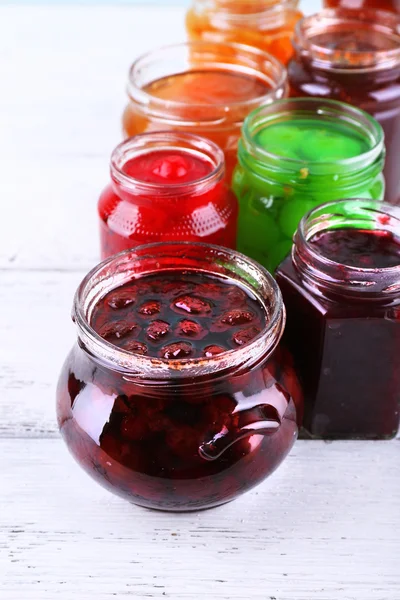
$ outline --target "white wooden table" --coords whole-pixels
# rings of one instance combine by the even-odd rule
[[[101,489],[83,473],[68,454],[57,433],[54,412],[54,390],[60,366],[76,335],[69,316],[73,293],[84,273],[98,261],[96,199],[108,177],[108,157],[120,137],[120,115],[125,101],[124,90],[128,65],[138,53],[155,46],[184,38],[183,8],[114,6],[24,7],[0,6],[0,278],[0,599],[5,600],[104,600],[120,598],[303,600],[400,600],[400,440],[383,443],[297,443],[286,463],[263,485],[229,505],[201,513],[175,515],[148,511],[130,505]]]

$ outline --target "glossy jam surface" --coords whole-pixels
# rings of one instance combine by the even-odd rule
[[[346,229],[344,228],[325,231],[314,236],[309,240],[310,244],[316,247],[320,254],[329,259],[347,266],[372,269],[379,269],[400,266],[400,240],[396,239],[390,232],[367,230],[362,230]]]
[[[202,70],[179,73],[153,81],[143,88],[152,98],[178,103],[171,114],[168,113],[168,104],[163,107],[165,114],[163,118],[142,111],[132,101],[126,108],[123,119],[124,131],[127,137],[150,131],[163,130],[179,130],[202,135],[217,143],[224,152],[226,161],[227,181],[229,182],[236,162],[237,142],[240,135],[240,128],[242,121],[250,110],[246,108],[246,103],[260,98],[260,102],[271,91],[271,87],[264,78],[236,70],[214,69],[216,70]],[[218,107],[218,115],[213,119],[211,107]],[[227,107],[222,122],[220,111],[225,105]],[[229,118],[230,114],[234,115],[230,123]],[[206,109],[210,105],[210,112]]]
[[[210,40],[224,42],[235,42],[256,47],[273,55],[285,65],[293,53],[291,42],[295,25],[302,15],[293,3],[287,2],[287,7],[283,7],[279,1],[264,1],[240,2],[236,0],[220,2],[216,0],[207,3],[194,0],[193,6],[188,12],[186,20],[187,31],[191,40],[196,41]]]
[[[302,54],[301,47],[288,66],[291,97],[317,97],[342,101],[362,109],[372,115],[383,127],[385,134],[386,158],[384,175],[386,182],[386,201],[393,204],[400,203],[400,172],[397,166],[400,149],[400,138],[398,134],[400,126],[400,59],[386,67],[384,65],[385,55],[389,52],[398,51],[400,46],[400,37],[398,33],[389,34],[386,30],[378,31],[379,13],[377,13],[376,26],[361,23],[357,24],[357,16],[348,22],[344,18],[342,24],[334,28],[326,26],[329,31],[317,31],[314,35],[310,34],[306,42],[314,45],[313,49]],[[321,67],[319,60],[323,57],[324,51],[329,51],[329,55],[325,56],[325,66]],[[337,22],[341,23],[339,14]]]
[[[324,0],[324,6],[327,8],[333,8],[342,7],[351,9],[372,8],[381,10],[397,12],[400,13],[400,0]]]
[[[147,243],[163,241],[200,241],[232,248],[236,247],[237,213],[237,203],[233,194],[228,188],[224,177],[218,177],[209,183],[205,183],[205,179],[212,176],[215,167],[209,158],[204,155],[186,150],[173,149],[145,152],[126,162],[121,171],[133,179],[128,186],[122,186],[116,182],[106,188],[100,197],[98,204],[100,223],[101,255],[105,258],[123,250]]]
[[[400,374],[396,361],[400,351],[400,296],[389,301],[384,296],[380,300],[365,299],[369,286],[359,287],[359,295],[351,299],[338,287],[333,296],[323,291],[316,294],[306,284],[289,257],[277,269],[277,278],[287,310],[285,341],[292,352],[303,386],[305,397],[305,427],[313,437],[338,439],[383,439],[395,437],[399,425]],[[328,230],[311,238],[310,242],[325,257],[341,264],[344,278],[347,266],[360,269],[378,269],[375,278],[384,277],[380,269],[400,266],[400,241],[388,233],[372,230],[349,229]],[[357,280],[357,274],[353,272],[347,278]],[[307,344],[301,342],[306,336]]]
[[[228,350],[234,349],[249,342],[262,332],[266,323],[266,314],[259,301],[246,290],[230,281],[193,273],[172,272],[164,275],[143,277],[136,280],[108,293],[94,309],[91,321],[92,326],[103,338],[119,347],[140,354],[169,359],[176,359],[214,356]]]
[[[167,273],[139,278],[133,286],[125,285],[106,295],[94,310],[93,325],[112,344],[142,355],[131,354],[132,360],[157,360],[151,357],[167,357],[175,367],[169,375],[143,379],[132,365],[131,372],[120,372],[95,360],[84,348],[77,344],[66,361],[58,384],[57,411],[60,430],[73,456],[90,475],[108,489],[130,501],[146,507],[174,511],[195,510],[215,506],[233,499],[265,479],[284,459],[295,441],[302,416],[302,396],[290,355],[279,345],[255,362],[250,357],[241,367],[230,368],[225,350],[247,343],[264,324],[265,316],[260,303],[243,287],[232,281],[194,272],[183,275]],[[225,359],[225,369],[198,377],[195,365],[180,379],[173,375],[183,365],[176,359],[201,357],[201,361]],[[184,354],[188,345],[191,349],[190,357]]]
[[[346,167],[340,161],[361,156],[371,149],[371,142],[360,130],[340,120],[335,121],[321,118],[307,119],[296,115],[270,124],[256,133],[254,139],[256,145],[272,155],[296,161],[288,167],[282,163],[270,168],[266,157],[265,164],[249,155],[239,152],[239,163],[233,176],[233,188],[239,203],[239,212],[237,249],[258,261],[272,273],[292,248],[292,238],[302,217],[311,209],[326,202],[340,198],[364,197],[375,200],[383,199],[384,188],[381,166],[366,169],[347,181]],[[322,170],[317,170],[320,164],[330,165]]]

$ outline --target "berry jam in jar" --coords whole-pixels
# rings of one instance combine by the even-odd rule
[[[237,204],[235,197],[226,184],[223,152],[211,141],[191,134],[168,132],[157,132],[135,136],[125,141],[116,148],[111,157],[111,183],[101,195],[98,205],[100,220],[101,256],[105,258],[124,250],[146,243],[165,241],[198,241],[236,248]]]
[[[295,236],[293,252],[278,268],[277,277],[287,309],[286,343],[293,354],[304,387],[305,401],[305,427],[312,436],[335,439],[387,439],[396,436],[399,424],[400,376],[398,361],[400,349],[400,210],[384,203],[377,206],[365,200],[349,200],[330,203],[313,210],[303,219]]]
[[[256,47],[273,55],[285,65],[293,54],[292,39],[295,25],[302,16],[298,8],[299,0],[192,0],[191,6],[187,14],[186,23],[189,39],[196,41],[205,41],[234,42]]]
[[[236,162],[237,143],[240,136],[240,129],[244,119],[251,110],[285,96],[287,92],[286,69],[275,58],[259,49],[237,44],[205,42],[190,42],[160,49],[142,56],[132,65],[129,76],[128,93],[130,100],[123,117],[124,134],[128,137],[148,131],[165,130],[183,131],[201,135],[214,141],[223,151],[225,155],[228,183]]]
[[[272,272],[291,250],[293,236],[301,218],[314,207],[337,198],[363,197],[375,200],[383,200],[384,182],[382,174],[384,159],[384,138],[382,128],[372,117],[356,108],[335,101],[303,98],[283,100],[254,111],[245,120],[238,155],[239,162],[233,177],[233,188],[239,203],[238,235],[237,242],[238,250],[258,261]]]
[[[57,388],[57,411],[60,430],[73,456],[92,477],[110,490],[139,505],[170,511],[195,510],[215,506],[233,499],[262,481],[283,461],[295,441],[302,416],[302,396],[289,353],[279,344],[285,321],[285,312],[279,289],[271,276],[256,263],[233,251],[205,244],[173,243],[142,246],[111,257],[92,270],[81,284],[76,294],[73,315],[78,331],[78,341],[64,364]]]
[[[334,8],[341,7],[358,10],[365,8],[371,8],[378,9],[384,11],[390,11],[400,13],[400,0],[324,0],[323,4],[327,8]]]
[[[318,97],[322,99],[328,98],[345,102],[364,110],[373,116],[381,125],[385,131],[386,158],[384,174],[386,183],[385,201],[397,205],[400,201],[400,171],[398,167],[398,160],[400,150],[400,16],[385,11],[336,9],[338,10],[325,10],[318,14],[302,19],[296,27],[294,41],[295,55],[288,66],[290,92],[293,97]]]

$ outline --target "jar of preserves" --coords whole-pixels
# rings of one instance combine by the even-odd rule
[[[186,23],[189,39],[197,41],[222,42],[236,42],[256,47],[273,55],[286,65],[293,53],[292,40],[295,25],[303,15],[298,8],[299,0],[192,0],[191,6],[187,14]]]
[[[235,197],[226,184],[224,154],[216,144],[199,136],[176,132],[156,132],[136,136],[125,141],[114,150],[111,157],[111,183],[100,196],[98,207],[100,222],[101,252],[102,258],[145,243],[165,241],[199,241],[236,248],[237,204]]]
[[[160,130],[177,130],[198,134],[210,139],[220,146],[225,155],[228,182],[236,161],[237,142],[240,136],[240,129],[244,119],[251,110],[285,96],[287,92],[287,77],[285,68],[273,57],[258,49],[236,44],[199,42],[191,42],[167,47],[148,53],[137,60],[131,67],[128,87],[129,101],[123,117],[124,136],[132,136],[144,132]]]
[[[82,282],[75,297],[73,317],[77,327],[78,341],[64,364],[57,388],[57,414],[61,433],[75,459],[93,478],[116,494],[145,507],[174,511],[208,508],[231,500],[263,480],[283,461],[294,443],[302,416],[302,394],[288,353],[279,343],[284,328],[285,312],[278,285],[263,268],[244,256],[221,247],[194,243],[162,243],[142,246],[111,257],[93,269]]]
[[[306,99],[286,99],[256,110],[248,116],[244,124],[238,154],[239,162],[233,177],[233,188],[239,202],[239,213],[237,246],[239,250],[257,260],[272,272],[291,249],[293,235],[301,218],[313,207],[338,198],[364,197],[369,199],[382,200],[384,193],[384,180],[382,174],[384,159],[384,135],[381,127],[372,117],[360,110],[340,102],[310,98]]]
[[[394,14],[382,11],[336,9],[323,11],[316,15],[303,19],[296,27],[294,40],[295,54],[288,67],[291,95],[295,97],[308,96],[333,99],[346,102],[364,110],[373,116],[384,128],[387,155],[385,169],[386,190],[385,201],[397,205],[400,201],[400,171],[398,167],[398,158],[400,154],[400,137],[397,133],[400,129],[400,17]]]
[[[344,439],[348,438],[379,439],[391,438],[397,434],[399,424],[400,376],[398,361],[400,349],[400,210],[385,204],[376,205],[364,200],[349,200],[330,203],[313,210],[303,219],[295,236],[292,256],[286,258],[277,271],[277,279],[281,288],[288,315],[286,341],[294,355],[295,363],[304,386],[305,402],[305,428],[314,437]]]
[[[341,7],[360,10],[366,8],[372,8],[382,10],[395,12],[400,13],[400,0],[324,0],[323,4],[327,8],[334,8]]]

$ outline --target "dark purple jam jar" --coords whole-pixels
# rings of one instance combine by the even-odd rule
[[[302,416],[302,396],[290,356],[280,343],[285,323],[285,311],[279,289],[272,277],[261,266],[237,252],[216,246],[192,243],[161,243],[143,246],[115,255],[94,268],[81,283],[75,297],[73,318],[77,327],[78,341],[66,360],[58,383],[57,402],[58,423],[65,442],[78,463],[95,479],[111,491],[136,504],[161,510],[180,511],[203,509],[227,502],[256,485],[272,473],[287,455],[296,439]]]
[[[377,205],[368,200],[344,200],[323,205],[313,210],[304,217],[295,236],[292,254],[278,267],[277,278],[287,310],[286,342],[293,355],[303,385],[305,404],[304,426],[312,436],[320,438],[345,439],[389,439],[396,435],[399,425],[400,373],[398,362],[400,351],[400,210],[387,204]]]

